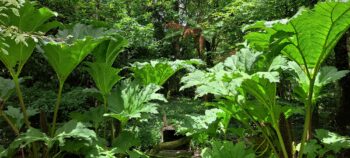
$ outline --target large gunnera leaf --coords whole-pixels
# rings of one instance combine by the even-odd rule
[[[56,21],[52,22],[46,22],[52,17],[57,16],[57,13],[52,11],[47,8],[36,9],[35,3],[26,1],[18,10],[18,16],[11,11],[6,12],[7,16],[3,17],[0,16],[0,19],[6,27],[13,27],[17,29],[20,34],[13,36],[4,37],[2,42],[6,44],[6,47],[1,48],[5,50],[0,53],[0,59],[9,70],[14,76],[14,73],[18,74],[31,55],[35,47],[37,38],[30,35],[35,32],[37,33],[40,32],[44,33],[55,27],[56,27],[60,24]]]
[[[233,96],[238,95],[237,88],[241,86],[242,82],[246,79],[250,78],[249,72],[250,74],[256,69],[255,64],[258,60],[261,54],[260,52],[256,52],[248,48],[245,48],[240,50],[237,54],[227,58],[224,62],[219,63],[206,71],[200,70],[196,70],[188,74],[181,79],[181,81],[184,85],[179,89],[182,90],[190,87],[197,86],[196,93],[196,97],[200,97],[207,94],[213,94],[219,96]]]
[[[165,61],[154,61],[141,63],[137,62],[131,65],[131,69],[136,80],[137,80],[143,84],[146,85],[153,83],[158,85],[162,85],[173,75],[178,71],[182,69],[186,69],[190,71],[194,70],[196,68],[192,65],[201,65],[203,61],[193,59],[191,60],[187,60]]]
[[[140,118],[142,113],[158,113],[157,108],[157,103],[150,101],[162,101],[167,102],[163,95],[156,92],[162,87],[154,84],[150,84],[146,86],[143,86],[129,80],[125,80],[115,89],[112,92],[108,100],[109,104],[109,108],[112,113],[106,115],[115,118],[119,120],[124,123],[129,119],[134,118]]]
[[[88,67],[88,69],[87,70],[92,77],[97,87],[104,96],[105,96],[110,93],[110,92],[113,87],[121,78],[118,74],[120,71],[120,69],[118,69],[114,68],[106,63],[100,63],[96,62],[98,63],[87,63]]]
[[[105,63],[110,66],[113,64],[117,57],[128,44],[128,41],[124,38],[118,35],[114,34],[108,36],[109,40],[104,41],[101,43],[93,50],[92,55],[94,56],[95,60],[95,62],[104,63]]]
[[[70,44],[58,42],[50,42],[43,45],[42,48],[44,50],[44,54],[47,59],[49,63],[53,68],[57,74],[58,78],[62,81],[65,81],[66,79],[69,75],[81,62],[102,40],[100,39],[96,40],[91,37],[85,37],[87,38],[77,40]]]
[[[308,68],[313,68],[320,65],[333,50],[334,47],[343,34],[350,28],[350,2],[344,2],[325,2],[319,3],[312,9],[306,9],[302,10],[290,20],[286,20],[273,22],[264,22],[266,23],[259,22],[252,26],[248,27],[248,29],[260,29],[264,32],[254,32],[250,33],[245,37],[248,41],[258,48],[270,47],[271,49],[279,47],[282,52],[300,65],[304,65]]]

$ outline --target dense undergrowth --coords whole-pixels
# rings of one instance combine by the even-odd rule
[[[173,60],[162,58],[155,60],[130,60],[124,51],[137,42],[121,36],[128,36],[120,31],[121,24],[112,28],[99,25],[73,24],[63,24],[53,19],[59,14],[45,7],[40,8],[34,2],[24,1],[0,0],[0,59],[3,65],[0,80],[0,157],[156,157],[183,157],[200,156],[205,158],[230,157],[276,157],[291,158],[337,157],[346,156],[345,151],[350,148],[350,138],[333,132],[335,128],[329,118],[335,117],[331,112],[337,107],[327,107],[331,104],[336,104],[336,82],[347,74],[349,70],[339,70],[325,61],[333,54],[337,43],[350,27],[350,2],[344,1],[320,2],[311,9],[303,8],[291,18],[273,21],[258,21],[243,28],[245,42],[237,44],[237,50],[226,58],[214,64],[209,56],[203,57],[201,47],[198,48],[198,59],[178,59],[179,54],[172,55]],[[173,39],[182,33],[174,30],[166,39]],[[169,148],[184,152],[178,155],[167,154]],[[169,131],[173,132],[170,139],[165,133]],[[185,26],[183,38],[188,33]],[[168,30],[176,27],[168,25]],[[324,124],[316,126],[314,122]],[[29,60],[29,68],[25,68]]]

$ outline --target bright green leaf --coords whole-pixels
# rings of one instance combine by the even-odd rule
[[[59,80],[64,82],[72,71],[76,68],[85,57],[102,41],[100,40],[95,40],[91,37],[87,37],[86,39],[74,41],[74,43],[70,44],[62,43],[50,42],[43,45],[42,47],[44,51],[44,54],[47,59],[49,63],[53,68],[57,74]]]
[[[140,118],[142,113],[158,113],[157,108],[157,104],[150,101],[155,101],[155,100],[167,102],[163,95],[156,92],[162,87],[157,85],[153,84],[148,85],[143,87],[143,86],[129,80],[125,80],[112,91],[112,93],[108,99],[109,104],[109,108],[112,113],[105,115],[110,116],[125,122],[129,119],[134,118]]]

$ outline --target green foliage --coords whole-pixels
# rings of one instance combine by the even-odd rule
[[[299,8],[303,6],[308,5],[309,1],[299,0],[281,0],[277,1],[273,0],[246,0],[224,1],[226,0],[218,1],[213,1],[209,0],[211,1],[203,4],[212,4],[199,7],[197,3],[193,6],[197,10],[207,9],[208,11],[202,12],[204,19],[208,19],[202,22],[204,20],[199,20],[204,32],[203,33],[207,40],[212,41],[214,40],[213,44],[217,46],[215,53],[219,54],[223,54],[229,52],[238,47],[236,43],[241,42],[245,34],[241,29],[245,25],[252,23],[258,20],[271,20],[285,18],[293,16],[297,12]],[[198,15],[194,17],[198,18]]]
[[[161,87],[154,84],[150,84],[146,86],[140,85],[133,81],[125,80],[112,91],[112,93],[108,99],[109,105],[109,110],[113,113],[105,114],[105,116],[109,116],[117,119],[121,121],[124,125],[129,119],[136,118],[140,118],[142,113],[149,113],[153,114],[158,113],[157,108],[157,104],[150,101],[157,101],[155,100],[162,101],[167,102],[167,101],[162,94],[156,93]]]
[[[0,0],[0,31],[2,34],[0,37],[0,53],[8,54],[7,50],[4,48],[9,46],[4,41],[5,39],[3,38],[8,36],[12,37],[16,37],[16,36],[12,34],[18,33],[14,31],[13,32],[13,28],[9,28],[2,25],[3,23],[4,25],[4,18],[7,18],[9,13],[12,12],[15,16],[19,16],[18,9],[22,4],[22,2],[18,2],[17,0]]]
[[[189,130],[187,132],[198,133],[194,130],[189,129],[193,125],[185,123],[193,123],[193,121],[190,117],[190,115],[197,116],[202,118],[204,114],[205,110],[202,106],[200,101],[189,98],[171,98],[166,102],[159,102],[158,114],[152,115],[148,117],[143,117],[138,121],[130,121],[125,129],[134,133],[141,142],[140,149],[145,150],[152,148],[154,145],[158,144],[161,139],[161,132],[159,131],[163,126],[164,124],[163,119],[165,113],[168,125],[173,125],[179,133],[179,128],[185,128]],[[192,134],[192,142],[197,141]],[[202,130],[204,131],[199,131],[204,133],[207,130]],[[208,141],[205,138],[204,142]],[[184,126],[179,126],[184,124]]]
[[[61,128],[57,129],[56,133],[55,133],[54,137],[49,137],[38,129],[30,128],[24,133],[14,140],[6,150],[9,156],[14,154],[15,150],[21,147],[25,147],[29,146],[32,142],[43,142],[48,149],[53,149],[57,144],[61,151],[78,154],[85,154],[96,145],[97,137],[94,131],[87,128],[83,123],[72,120],[63,125]],[[0,155],[1,156],[5,156],[7,155]]]
[[[45,55],[48,61],[55,71],[60,81],[60,82],[64,82],[67,78],[74,68],[76,68],[79,64],[101,41],[102,40],[96,40],[90,37],[88,37],[82,40],[77,40],[73,43],[71,44],[52,42],[47,43],[42,46]]]
[[[342,35],[348,30],[350,22],[349,19],[350,14],[348,2],[323,2],[325,3],[320,3],[311,11],[307,9],[302,10],[290,20],[287,20],[263,23],[259,22],[247,28],[250,29],[254,29],[258,28],[265,31],[261,33],[253,32],[245,37],[249,42],[260,45],[265,43],[269,46],[284,46],[281,52],[299,64],[297,65],[304,65],[306,69],[317,68],[317,72],[320,65],[332,51],[335,45]],[[309,23],[309,19],[315,19],[315,22]],[[316,43],[314,40],[315,38],[319,39]],[[321,30],[319,31],[313,31],[315,30]]]
[[[70,113],[70,117],[75,120],[82,122],[89,123],[91,123],[95,130],[98,131],[96,130],[100,127],[104,120],[104,117],[100,117],[104,115],[104,110],[102,106],[100,106],[98,107],[90,108],[89,110],[83,113],[75,112]]]
[[[128,155],[132,158],[145,158],[149,156],[147,156],[141,152],[135,149],[132,149],[133,147],[140,146],[140,141],[134,134],[134,132],[128,131],[122,131],[119,136],[115,139],[113,143],[113,148],[114,146],[116,150],[117,149],[119,154],[123,154]]]
[[[24,118],[22,113],[20,109],[18,108],[13,107],[11,106],[7,106],[7,110],[4,111],[4,112],[9,118],[11,122],[15,125],[17,129],[21,129],[22,125],[23,127],[24,122]],[[34,109],[29,109],[31,108],[27,109],[27,113],[28,117],[34,116],[34,115],[38,114],[38,111]]]
[[[118,148],[123,151],[128,151],[131,147],[135,146],[139,146],[140,144],[140,140],[134,136],[132,132],[128,131],[124,130],[126,131],[122,131],[118,137],[114,140],[113,145],[113,146]]]
[[[31,55],[35,47],[38,36],[32,36],[31,33],[40,32],[44,33],[56,26],[53,25],[49,22],[48,24],[47,22],[50,18],[55,16],[58,14],[46,8],[40,8],[38,11],[35,7],[35,4],[31,2],[26,2],[18,9],[18,15],[11,13],[7,13],[7,17],[0,17],[0,21],[2,21],[5,27],[14,27],[16,31],[22,33],[15,36],[10,35],[6,35],[3,42],[5,42],[8,47],[2,48],[7,51],[0,53],[0,59],[4,64],[9,71],[10,71],[11,75],[16,75],[18,76],[27,60]]]
[[[0,146],[0,157],[3,157],[3,155],[7,155],[5,148],[1,145]]]
[[[331,157],[335,157],[338,152],[339,154],[342,149],[349,149],[350,147],[350,141],[349,137],[343,136],[341,136],[335,133],[322,129],[317,129],[315,137],[318,139],[313,139],[308,142],[307,143],[305,147],[304,154],[306,154],[308,158],[314,158],[318,156],[325,157],[323,156]]]
[[[185,84],[179,89],[182,90],[193,86],[197,86],[196,93],[198,97],[208,94],[212,94],[220,96],[234,96],[238,94],[237,89],[242,83],[244,79],[250,78],[248,73],[253,71],[255,66],[254,64],[258,59],[261,53],[252,51],[248,48],[243,48],[245,49],[240,50],[237,54],[228,58],[223,62],[219,63],[212,68],[208,69],[208,71],[197,70],[189,74],[181,79],[181,82]]]
[[[120,69],[117,69],[110,66],[105,63],[101,63],[95,62],[97,63],[87,63],[88,67],[89,67],[88,70],[87,70],[94,80],[97,87],[99,89],[103,96],[107,96],[110,92],[113,87],[121,78],[118,74],[120,71]]]
[[[340,79],[346,75],[349,71],[345,70],[339,71],[334,67],[330,66],[323,66],[325,67],[321,67],[320,71],[317,74],[315,79],[313,96],[314,100],[315,101],[321,97],[322,88],[324,88],[327,84],[332,83]],[[305,72],[294,62],[288,62],[288,67],[292,72],[292,74],[299,84],[295,89],[294,91],[296,95],[301,101],[305,101],[305,98],[307,98],[307,92],[309,91],[310,85],[310,80]]]
[[[28,107],[32,109],[37,109],[38,111],[42,111],[46,113],[50,113],[54,111],[53,110],[52,105],[54,105],[56,96],[56,91],[49,87],[44,88],[42,84],[34,84],[33,86],[29,87],[24,87],[23,90],[23,97],[27,99],[26,100],[28,103]],[[87,107],[87,102],[88,98],[90,95],[86,93],[82,87],[76,87],[68,88],[68,87],[64,89],[67,91],[62,93],[62,100],[61,105],[59,110],[61,111],[60,116],[60,118],[68,118],[69,115],[68,115],[70,111],[83,111],[88,108]],[[18,105],[18,101],[14,98],[10,98],[6,104],[9,106],[17,107]]]
[[[178,71],[182,69],[192,70],[196,68],[195,67],[191,65],[200,65],[203,63],[202,62],[198,60],[193,59],[191,60],[187,60],[165,61],[153,61],[141,63],[137,62],[133,64],[132,65],[131,69],[133,72],[134,78],[140,82],[144,85],[147,85],[153,83],[157,85],[162,85],[172,76]]]
[[[97,139],[96,133],[92,130],[88,129],[83,123],[73,120],[64,124],[62,127],[58,128],[55,134],[54,140],[57,140],[59,144],[61,150],[66,151],[72,153],[80,154],[85,149],[96,143]]]
[[[106,35],[108,30],[106,28],[100,27],[95,27],[91,25],[87,25],[79,23],[72,25],[66,25],[64,30],[59,30],[59,31],[57,35],[58,38],[64,38],[65,42],[70,44],[80,39],[81,40],[87,37],[87,36],[95,38],[99,38]]]
[[[313,110],[320,91],[323,86],[340,78],[348,72],[344,71],[339,72],[334,68],[327,67],[321,68],[322,64],[332,51],[338,41],[342,36],[350,27],[350,2],[324,2],[316,5],[312,10],[308,9],[303,9],[290,20],[282,20],[270,22],[258,22],[255,24],[247,27],[246,29],[261,30],[250,33],[245,37],[252,46],[259,50],[269,50],[270,55],[282,53],[294,62],[289,63],[290,68],[296,73],[296,77],[299,84],[294,91],[305,105],[305,117],[304,130],[302,138],[299,157],[301,158],[303,154],[304,142],[308,139],[307,136],[311,134],[311,123]],[[315,22],[310,23],[310,19],[315,19]]]
[[[35,7],[35,3],[31,2],[25,2],[19,9],[17,15],[13,14],[8,14],[6,18],[2,20],[6,26],[14,26],[18,27],[19,30],[26,32],[46,32],[51,28],[46,27],[52,23],[47,23],[47,21],[52,17],[57,16],[57,13],[52,11],[51,10],[47,8],[43,8],[37,9]]]
[[[324,146],[335,153],[340,153],[338,152],[342,149],[346,149],[350,148],[350,141],[349,137],[345,136],[341,136],[335,133],[331,132],[327,130],[322,129],[318,129],[317,131],[316,129],[316,135],[315,137],[321,141]]]
[[[157,44],[153,39],[154,27],[152,23],[143,24],[138,21],[138,19],[131,17],[127,15],[123,15],[121,19],[116,23],[115,23],[113,28],[115,28],[121,36],[125,37],[129,42],[131,48],[144,47],[152,50],[153,48],[154,50],[157,45]],[[147,16],[147,14],[142,14],[139,16]]]
[[[191,72],[181,79],[181,90],[195,87],[196,97],[204,97],[212,102],[205,104],[214,107],[209,109],[200,108],[195,113],[188,109],[188,102],[177,102],[168,106],[177,105],[171,109],[162,106],[162,111],[169,119],[170,124],[176,128],[178,133],[182,133],[202,143],[219,136],[223,141],[212,141],[211,146],[203,150],[202,157],[249,157],[282,156],[286,158],[297,156],[293,142],[299,142],[289,137],[291,131],[287,119],[295,114],[305,114],[304,131],[298,156],[319,157],[333,157],[344,149],[350,148],[349,138],[324,130],[317,130],[315,138],[309,141],[313,109],[328,84],[337,81],[346,75],[348,71],[339,71],[334,67],[322,65],[340,38],[350,26],[350,6],[348,1],[336,1],[320,3],[312,9],[303,9],[292,18],[269,22],[258,22],[243,29],[250,32],[245,36],[247,43],[234,45],[243,36],[241,26],[258,19],[273,19],[291,16],[301,4],[308,4],[302,0],[288,1],[263,0],[259,1],[237,0],[231,2],[222,0],[166,1],[162,0],[145,2],[141,0],[129,1],[83,1],[51,0],[39,3],[57,7],[64,15],[58,19],[76,22],[93,23],[94,25],[75,24],[67,26],[56,35],[44,37],[44,33],[53,28],[61,25],[56,21],[46,22],[57,14],[46,8],[36,9],[35,3],[13,0],[0,0],[0,59],[13,77],[13,81],[0,77],[0,114],[18,136],[6,150],[0,145],[0,157],[14,157],[21,148],[30,157],[56,157],[77,156],[109,158],[118,157],[148,157],[137,149],[157,143],[162,115],[149,115],[158,113],[159,103],[168,101],[158,92],[164,83],[177,72],[184,69]],[[141,63],[137,62],[128,67],[132,72],[133,77],[118,83],[123,77],[117,75],[121,70],[113,67],[116,59],[126,46],[125,55],[119,65],[132,61],[144,61],[135,58],[135,53],[144,53],[149,57],[153,51],[163,53],[177,51],[175,56],[194,53],[188,47],[199,44],[196,38],[202,35],[205,37],[206,46],[210,47],[210,52],[205,52],[209,62],[212,53],[219,53],[225,50],[236,54],[208,69],[195,69],[203,62],[196,60],[157,60]],[[42,42],[41,50],[56,73],[60,82],[55,109],[50,108],[54,101],[54,91],[35,87],[26,88],[24,98],[21,92],[18,78],[23,67],[31,55],[39,38]],[[63,85],[75,68],[87,57],[90,52],[92,56],[87,64],[87,70],[99,90],[93,88],[85,90],[78,88],[62,95]],[[33,109],[39,109],[44,112],[54,112],[52,127],[49,135],[31,127],[27,118],[36,115],[38,111]],[[167,33],[164,25],[171,21],[179,21],[194,38],[186,39],[187,34],[181,35],[182,29]],[[287,104],[279,90],[284,91],[283,74],[292,78]],[[243,140],[237,137],[242,137],[256,149],[247,148],[243,142],[234,144],[232,140]],[[16,89],[22,112],[10,96]],[[111,117],[121,121],[121,130],[115,131]],[[111,131],[111,140],[97,136],[104,129],[104,137],[108,137],[107,131]],[[98,100],[86,101],[88,94],[96,95]],[[23,122],[27,124],[27,132],[21,133]],[[62,125],[55,131],[57,116]],[[31,108],[25,109],[23,98],[27,100]],[[92,109],[82,112],[86,108],[85,104],[94,105]],[[72,110],[77,110],[69,115],[73,120],[66,122],[67,116]],[[40,114],[40,125],[46,124],[44,119]],[[99,106],[97,101],[103,101],[106,108]],[[296,106],[301,102],[305,103],[304,109]],[[91,79],[80,83],[91,85]],[[236,52],[233,48],[244,47]],[[199,31],[199,35],[195,35],[194,31]],[[111,128],[106,123],[112,123]],[[3,69],[1,73],[7,75]],[[116,133],[120,134],[115,138]]]
[[[15,85],[13,81],[9,79],[7,79],[0,77],[0,103],[3,102],[5,102],[15,91]]]
[[[29,128],[26,132],[22,134],[12,142],[8,148],[6,150],[8,151],[6,151],[8,155],[0,155],[0,157],[3,156],[3,157],[8,156],[9,158],[11,154],[12,156],[17,148],[18,148],[27,146],[34,142],[40,142],[38,141],[45,142],[43,143],[49,147],[52,147],[52,144],[50,140],[46,135],[47,134],[42,133],[40,130],[32,128]]]
[[[117,57],[128,44],[128,41],[122,37],[114,34],[109,37],[109,40],[104,41],[97,46],[92,53],[95,58],[95,62],[104,63],[111,66],[115,61]]]
[[[176,127],[177,131],[177,133],[185,134],[187,136],[191,136],[196,134],[205,133],[211,133],[209,132],[210,126],[212,126],[219,118],[221,113],[222,115],[223,111],[219,109],[211,109],[205,111],[205,115],[191,114],[187,114],[184,116],[179,120],[175,120],[174,123]],[[215,130],[214,133],[216,132]]]
[[[245,144],[242,142],[236,143],[238,144],[233,144],[232,142],[226,141],[223,142],[215,141],[213,142],[212,143],[212,148],[206,148],[202,151],[201,156],[204,158],[210,158],[227,157],[251,158],[255,158],[255,155],[253,150],[251,149],[246,149]]]

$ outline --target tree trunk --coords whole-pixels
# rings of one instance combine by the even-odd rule
[[[162,6],[157,4],[158,3],[157,0],[153,0],[152,3],[153,7],[152,8],[152,22],[154,26],[155,31],[154,32],[154,38],[158,41],[162,40],[165,36],[164,28],[163,26],[165,22],[164,19],[164,14],[165,14],[163,10]]]
[[[350,113],[350,84],[350,74],[347,74],[345,77],[339,80],[340,91],[339,106],[338,111],[336,115],[336,124],[339,132],[343,134],[347,133],[346,132],[346,126],[350,124],[350,120],[348,116]],[[336,46],[335,49],[335,64],[338,70],[349,70],[349,59],[347,45],[348,34],[345,34],[340,40]]]
[[[181,26],[185,26],[187,25],[186,16],[186,0],[178,0],[178,6],[179,20],[179,24],[183,25]]]

